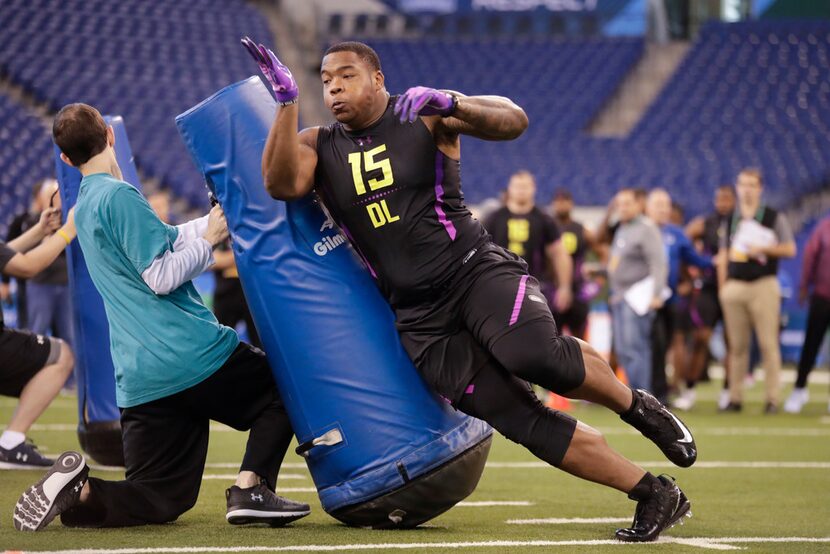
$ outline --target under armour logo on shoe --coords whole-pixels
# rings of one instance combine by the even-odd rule
[[[44,336],[40,335],[37,335],[37,341],[39,345],[44,345],[46,340]]]
[[[251,500],[254,501],[263,502],[264,500],[264,498],[262,494],[257,494],[251,493]]]
[[[85,483],[85,481],[84,480],[80,480],[73,488],[74,493],[78,493],[83,487]]]
[[[26,462],[28,458],[28,454],[24,454],[20,452],[17,452],[16,455],[16,459],[19,460],[20,460],[25,463]]]

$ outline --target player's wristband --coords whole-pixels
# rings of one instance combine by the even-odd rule
[[[282,102],[277,101],[279,102],[277,103],[284,107],[290,105],[295,104],[298,102],[298,98],[294,98],[294,99],[288,101]]]
[[[451,117],[456,111],[458,107],[459,102],[459,98],[455,94],[449,93],[450,98],[451,96],[452,104],[449,111],[449,112],[445,117]]]
[[[57,232],[58,235],[62,237],[65,241],[68,246],[71,242],[72,240],[70,237],[63,229],[59,229]]]

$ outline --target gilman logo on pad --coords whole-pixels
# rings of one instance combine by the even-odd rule
[[[338,233],[333,236],[324,236],[321,241],[314,244],[313,247],[314,252],[319,256],[324,256],[329,252],[346,242],[346,239],[340,234]],[[327,230],[336,230],[335,224],[331,217],[326,213],[326,219],[320,228],[321,233]]]

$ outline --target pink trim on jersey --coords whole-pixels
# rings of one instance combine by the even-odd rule
[[[435,172],[436,176],[435,191],[435,210],[438,216],[438,220],[445,228],[451,240],[454,241],[457,235],[457,231],[452,222],[447,219],[446,214],[442,208],[444,191],[443,184],[444,172],[443,165],[444,157],[440,150],[436,154]]]
[[[372,276],[374,278],[377,280],[377,275],[374,269],[366,257],[357,245],[348,229],[341,222],[340,227],[341,229],[349,240],[351,244],[354,248],[358,255],[364,263]]]
[[[529,275],[523,275],[520,280],[518,289],[511,317],[509,322],[509,326],[511,326],[517,322],[523,302],[524,297],[526,288],[526,282]]]

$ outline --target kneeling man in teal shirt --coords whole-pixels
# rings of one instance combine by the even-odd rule
[[[213,265],[212,249],[229,235],[222,209],[214,206],[209,215],[175,227],[162,223],[136,188],[123,181],[113,148],[115,136],[96,109],[84,104],[70,104],[57,113],[52,132],[64,162],[79,169],[83,176],[74,213],[78,236],[92,280],[103,299],[109,324],[111,353],[115,370],[117,403],[120,409],[126,480],[116,482],[87,477],[89,469],[79,452],[64,452],[43,478],[22,494],[14,509],[14,526],[19,530],[38,531],[60,514],[63,525],[82,527],[120,527],[172,521],[196,504],[208,448],[209,420],[216,420],[238,430],[251,430],[236,484],[227,490],[227,520],[233,524],[263,522],[278,526],[308,515],[310,506],[275,495],[277,472],[294,433],[263,353],[239,340],[234,330],[219,324],[213,314],[204,306],[191,280]]]

